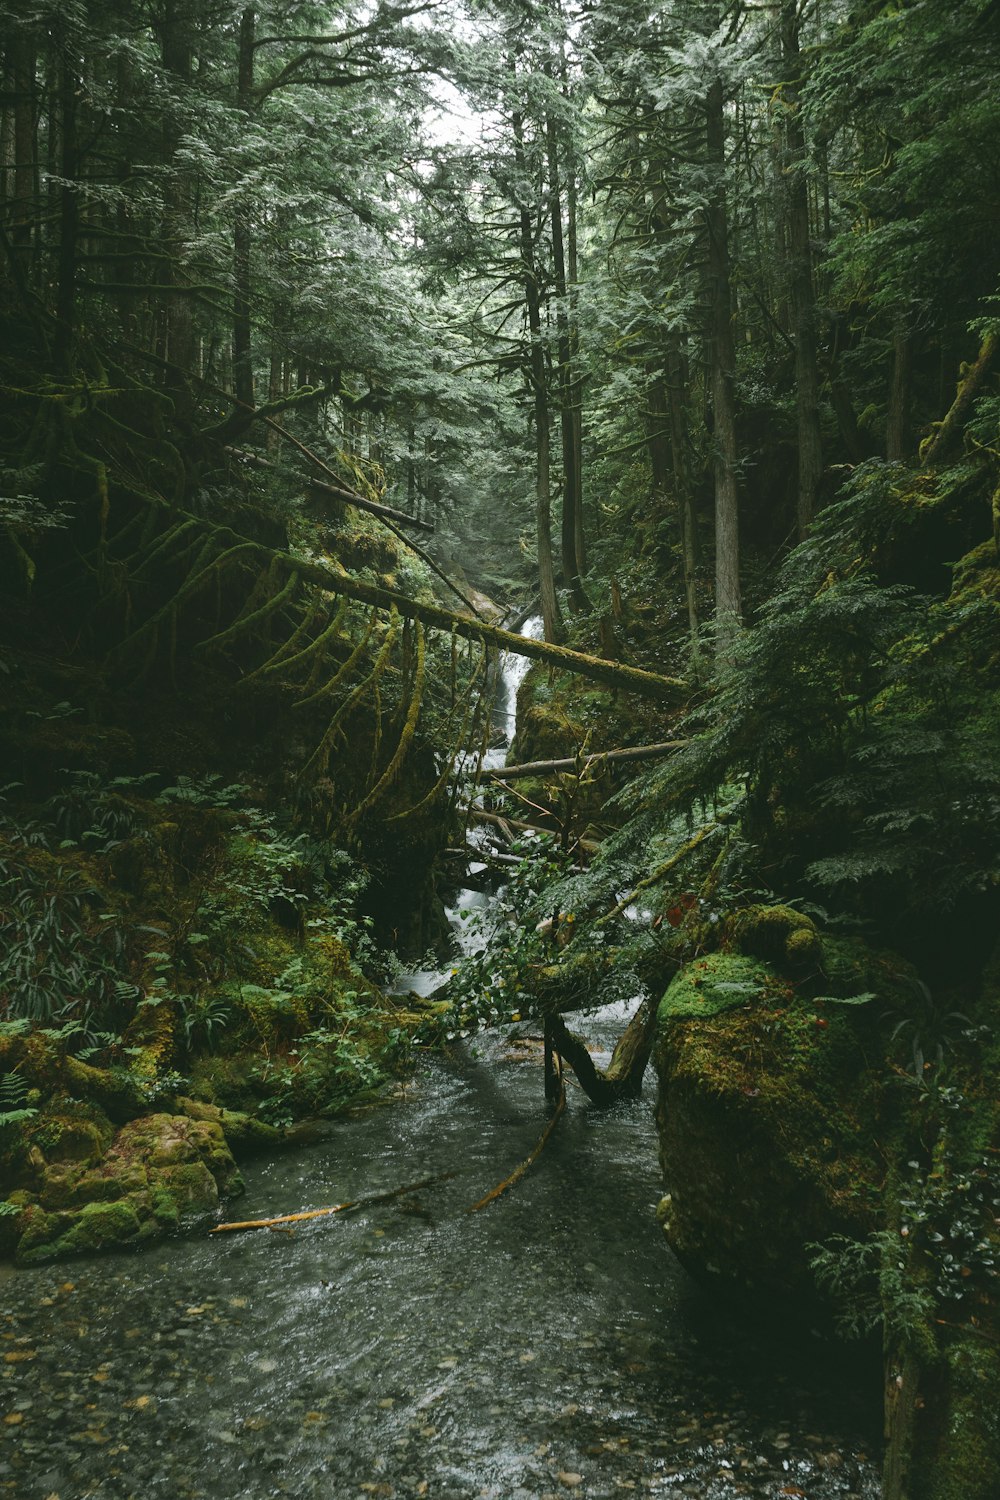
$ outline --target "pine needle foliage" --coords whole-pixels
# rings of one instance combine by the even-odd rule
[[[950,594],[920,592],[904,579],[913,540],[961,510],[986,519],[981,500],[991,478],[967,463],[940,475],[911,475],[899,466],[873,461],[858,468],[838,500],[821,514],[809,538],[791,553],[757,622],[736,641],[714,694],[694,717],[692,744],[675,759],[630,786],[618,800],[633,817],[628,837],[633,844],[739,784],[747,791],[740,824],[755,862],[777,888],[812,894],[843,914],[891,919],[904,910],[912,916],[953,909],[969,898],[994,895],[1000,880],[1000,684],[995,646],[998,610],[995,547],[987,541],[956,564]]]

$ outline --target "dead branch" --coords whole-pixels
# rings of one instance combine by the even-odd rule
[[[361,1210],[411,1194],[421,1189],[454,1178],[454,1172],[435,1176],[383,1193],[319,1209],[255,1220],[220,1223],[209,1232],[213,1234],[225,1232],[273,1227],[337,1214],[351,1210]]]
[[[553,1113],[542,1135],[527,1158],[522,1161],[509,1176],[468,1209],[469,1213],[477,1212],[495,1201],[522,1178],[538,1158],[552,1134],[558,1121],[565,1109],[566,1098],[561,1069],[561,1060],[557,1059],[556,1068],[560,1085],[559,1096]]]

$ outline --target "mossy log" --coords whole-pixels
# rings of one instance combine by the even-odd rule
[[[687,745],[688,740],[673,740],[654,744],[616,749],[568,758],[536,761],[496,768],[482,769],[475,779],[482,781],[504,781],[522,778],[533,778],[565,772],[578,775],[592,768],[600,769],[603,765],[645,761],[662,757]]]
[[[501,650],[543,662],[612,687],[663,700],[681,702],[689,685],[682,679],[667,677],[638,668],[605,660],[550,643],[525,637],[481,621],[460,615],[441,606],[411,599],[396,591],[380,587],[287,554],[282,554],[286,563],[307,581],[326,591],[377,606],[387,611],[394,607],[402,617],[417,619],[429,626],[496,647]]]
[[[558,828],[549,827],[511,818],[476,807],[458,809],[462,814],[474,821],[496,827],[506,836],[512,832],[519,833],[526,832],[551,835],[558,832]],[[596,853],[599,847],[599,841],[592,838],[573,839],[574,844],[586,853]]]
[[[934,425],[931,436],[921,445],[920,455],[922,463],[927,466],[945,462],[953,453],[960,441],[974,404],[980,395],[1000,356],[1000,332],[994,331],[985,336],[975,363],[965,369],[958,385],[955,399],[942,421]]]
[[[304,485],[308,490],[330,495],[338,500],[399,524],[432,533],[436,530],[433,525],[399,510],[368,499],[347,487],[297,474],[252,452],[227,446],[225,451],[237,459],[259,469],[272,472],[286,479],[292,479]]]

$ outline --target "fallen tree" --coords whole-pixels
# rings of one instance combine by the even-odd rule
[[[657,1007],[651,999],[645,999],[641,1003],[618,1041],[607,1069],[602,1069],[595,1063],[585,1042],[568,1029],[559,1012],[554,1012],[546,1019],[546,1044],[571,1065],[582,1088],[593,1103],[603,1107],[640,1096],[643,1077],[654,1042]]]
[[[522,778],[532,778],[561,773],[581,774],[585,770],[600,769],[602,765],[645,761],[662,757],[687,745],[688,740],[672,740],[655,744],[615,749],[567,758],[528,762],[517,765],[482,769],[475,779],[482,781],[504,781]]]
[[[225,450],[229,455],[257,469],[271,472],[286,480],[293,480],[308,490],[331,496],[342,502],[403,525],[431,533],[436,529],[431,524],[411,515],[367,498],[347,486],[298,474],[251,451],[227,446]]]

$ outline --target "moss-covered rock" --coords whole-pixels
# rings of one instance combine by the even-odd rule
[[[818,966],[822,957],[822,946],[819,934],[812,920],[801,912],[784,905],[754,905],[737,913],[730,922],[731,937],[741,952],[799,970]]]
[[[217,1210],[221,1200],[244,1191],[242,1180],[225,1138],[220,1110],[199,1119],[184,1115],[152,1114],[130,1121],[119,1130],[99,1160],[59,1160],[41,1164],[37,1192],[26,1194],[15,1222],[16,1256],[21,1264],[37,1264],[73,1255],[139,1244]]]
[[[884,1165],[873,1143],[885,1104],[883,1080],[870,1066],[872,1024],[867,1009],[813,1001],[791,984],[787,971],[746,954],[713,953],[690,964],[674,978],[659,1008],[655,1058],[660,1080],[658,1115],[665,1194],[658,1216],[672,1247],[689,1270],[731,1290],[796,1300],[819,1310],[823,1304],[810,1267],[810,1245],[838,1233],[861,1239],[875,1227]]]
[[[181,1096],[176,1101],[176,1107],[181,1113],[194,1120],[213,1122],[221,1128],[227,1145],[236,1154],[248,1154],[254,1151],[269,1149],[281,1144],[285,1138],[283,1131],[244,1111],[226,1109],[205,1101],[200,1101]]]

